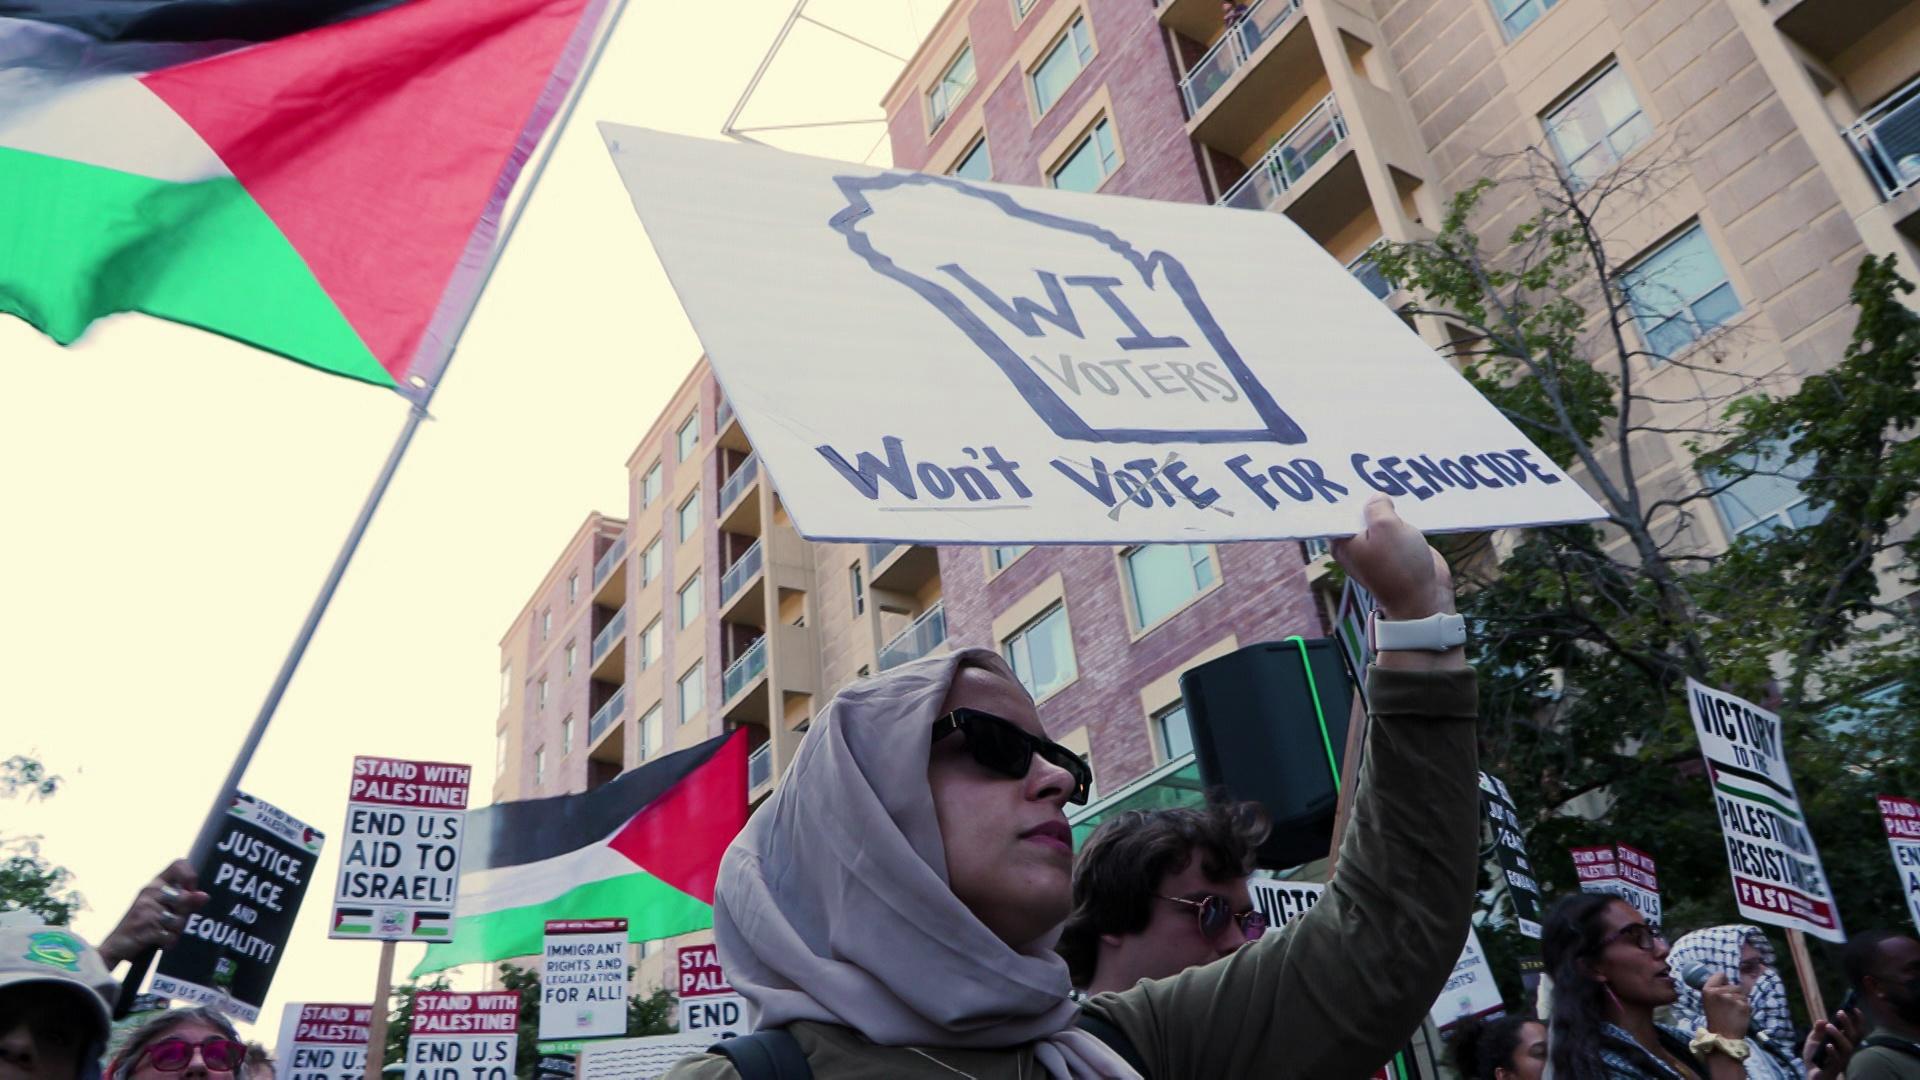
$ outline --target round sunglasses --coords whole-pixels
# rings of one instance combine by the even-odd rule
[[[1199,900],[1161,895],[1161,899],[1195,908],[1198,927],[1203,937],[1210,940],[1218,936],[1230,922],[1236,922],[1245,940],[1249,942],[1259,939],[1269,927],[1268,917],[1257,909],[1235,914],[1231,911],[1227,900],[1222,896],[1210,894]]]
[[[243,1043],[220,1036],[211,1036],[197,1043],[176,1036],[160,1039],[144,1048],[136,1064],[142,1061],[158,1071],[170,1073],[183,1071],[189,1066],[197,1048],[207,1070],[215,1072],[234,1072],[244,1060],[246,1048]]]
[[[936,742],[957,731],[963,735],[966,749],[982,767],[1011,779],[1025,779],[1035,755],[1067,772],[1076,784],[1067,801],[1081,805],[1087,804],[1093,779],[1091,767],[1073,751],[1057,743],[1031,734],[1010,721],[986,712],[969,708],[958,708],[943,716],[933,724],[932,741]]]

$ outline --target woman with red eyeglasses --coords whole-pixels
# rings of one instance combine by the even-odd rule
[[[231,1022],[214,1009],[199,1007],[167,1011],[143,1026],[130,1037],[112,1063],[107,1080],[246,1080],[245,1061],[247,1049]]]

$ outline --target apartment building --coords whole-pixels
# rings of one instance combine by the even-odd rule
[[[1911,276],[1920,252],[1920,4],[1907,0],[1215,0],[954,0],[883,99],[898,166],[1011,183],[1190,201],[1286,215],[1386,301],[1405,299],[1368,264],[1373,244],[1430,237],[1451,195],[1482,177],[1513,174],[1522,152],[1536,147],[1577,186],[1596,183],[1618,165],[1651,170],[1643,192],[1615,201],[1602,222],[1611,260],[1644,288],[1635,308],[1637,330],[1648,351],[1673,361],[1710,339],[1717,376],[1701,380],[1695,366],[1643,359],[1635,372],[1665,428],[1711,426],[1728,395],[1763,379],[1781,387],[1840,358],[1853,321],[1846,294],[1861,256],[1896,252]],[[1689,541],[1707,549],[1772,520],[1792,520],[1801,501],[1791,485],[1758,480],[1734,487],[1694,521]],[[1689,484],[1691,466],[1677,441],[1648,435],[1632,449],[1643,482],[1658,492]],[[1523,184],[1486,199],[1475,227],[1498,238],[1538,208]],[[1415,328],[1436,347],[1448,342],[1447,327],[1424,319]]]
[[[1321,632],[1300,547],[1294,544],[1160,545],[1137,547],[937,547],[911,544],[816,544],[801,539],[704,359],[694,368],[628,460],[629,506],[624,520],[590,513],[541,580],[501,641],[502,699],[493,798],[502,801],[582,792],[659,755],[738,728],[748,733],[750,796],[757,805],[771,791],[815,714],[842,685],[946,649],[979,645],[1000,650],[1036,697],[1050,734],[1092,760],[1098,796],[1122,796],[1162,779],[1189,798],[1198,787],[1177,680],[1186,667],[1255,641]],[[651,943],[636,956],[641,987],[663,982],[670,943]]]

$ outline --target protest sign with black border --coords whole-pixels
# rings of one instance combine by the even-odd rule
[[[1509,790],[1502,780],[1482,771],[1479,778],[1483,809],[1493,832],[1495,859],[1505,882],[1519,928],[1528,937],[1539,938],[1541,934],[1540,918],[1544,907],[1540,887],[1526,850],[1522,827]]]

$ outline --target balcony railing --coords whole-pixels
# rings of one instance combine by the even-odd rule
[[[765,670],[767,661],[766,648],[766,638],[762,636],[727,667],[723,675],[723,700],[730,700]]]
[[[596,588],[610,576],[613,570],[625,557],[627,550],[627,541],[625,536],[617,537],[614,543],[595,563],[593,574],[593,581]]]
[[[716,432],[723,431],[734,415],[734,410],[727,398],[721,398],[716,411],[715,428]]]
[[[730,507],[752,483],[757,475],[757,455],[749,454],[722,486],[719,503],[722,512]]]
[[[866,548],[866,559],[869,578],[877,566],[893,551],[901,545],[895,543],[867,543]]]
[[[1299,11],[1302,0],[1259,0],[1236,24],[1229,28],[1207,53],[1191,68],[1181,82],[1181,89],[1189,117],[1193,117],[1252,55]]]
[[[596,663],[623,637],[626,626],[626,608],[622,607],[594,638],[592,649],[592,662]]]
[[[1903,87],[1844,131],[1887,200],[1920,186],[1920,78]]]
[[[936,603],[893,639],[881,650],[878,659],[879,670],[885,671],[923,657],[946,640],[946,627],[943,603]]]
[[[749,790],[754,790],[771,781],[773,760],[771,743],[764,743],[749,754],[748,768]]]
[[[628,690],[623,686],[592,715],[589,724],[589,745],[596,743],[604,732],[623,715]]]
[[[721,601],[723,605],[737,595],[760,570],[763,564],[763,554],[761,541],[755,541],[723,574],[721,590]]]
[[[1334,96],[1330,94],[1276,144],[1219,200],[1218,205],[1247,209],[1265,210],[1296,183],[1319,161],[1347,138],[1347,127]]]
[[[1378,269],[1373,260],[1373,255],[1380,245],[1376,243],[1348,265],[1349,271],[1378,299],[1384,300],[1394,291],[1395,285]]]

